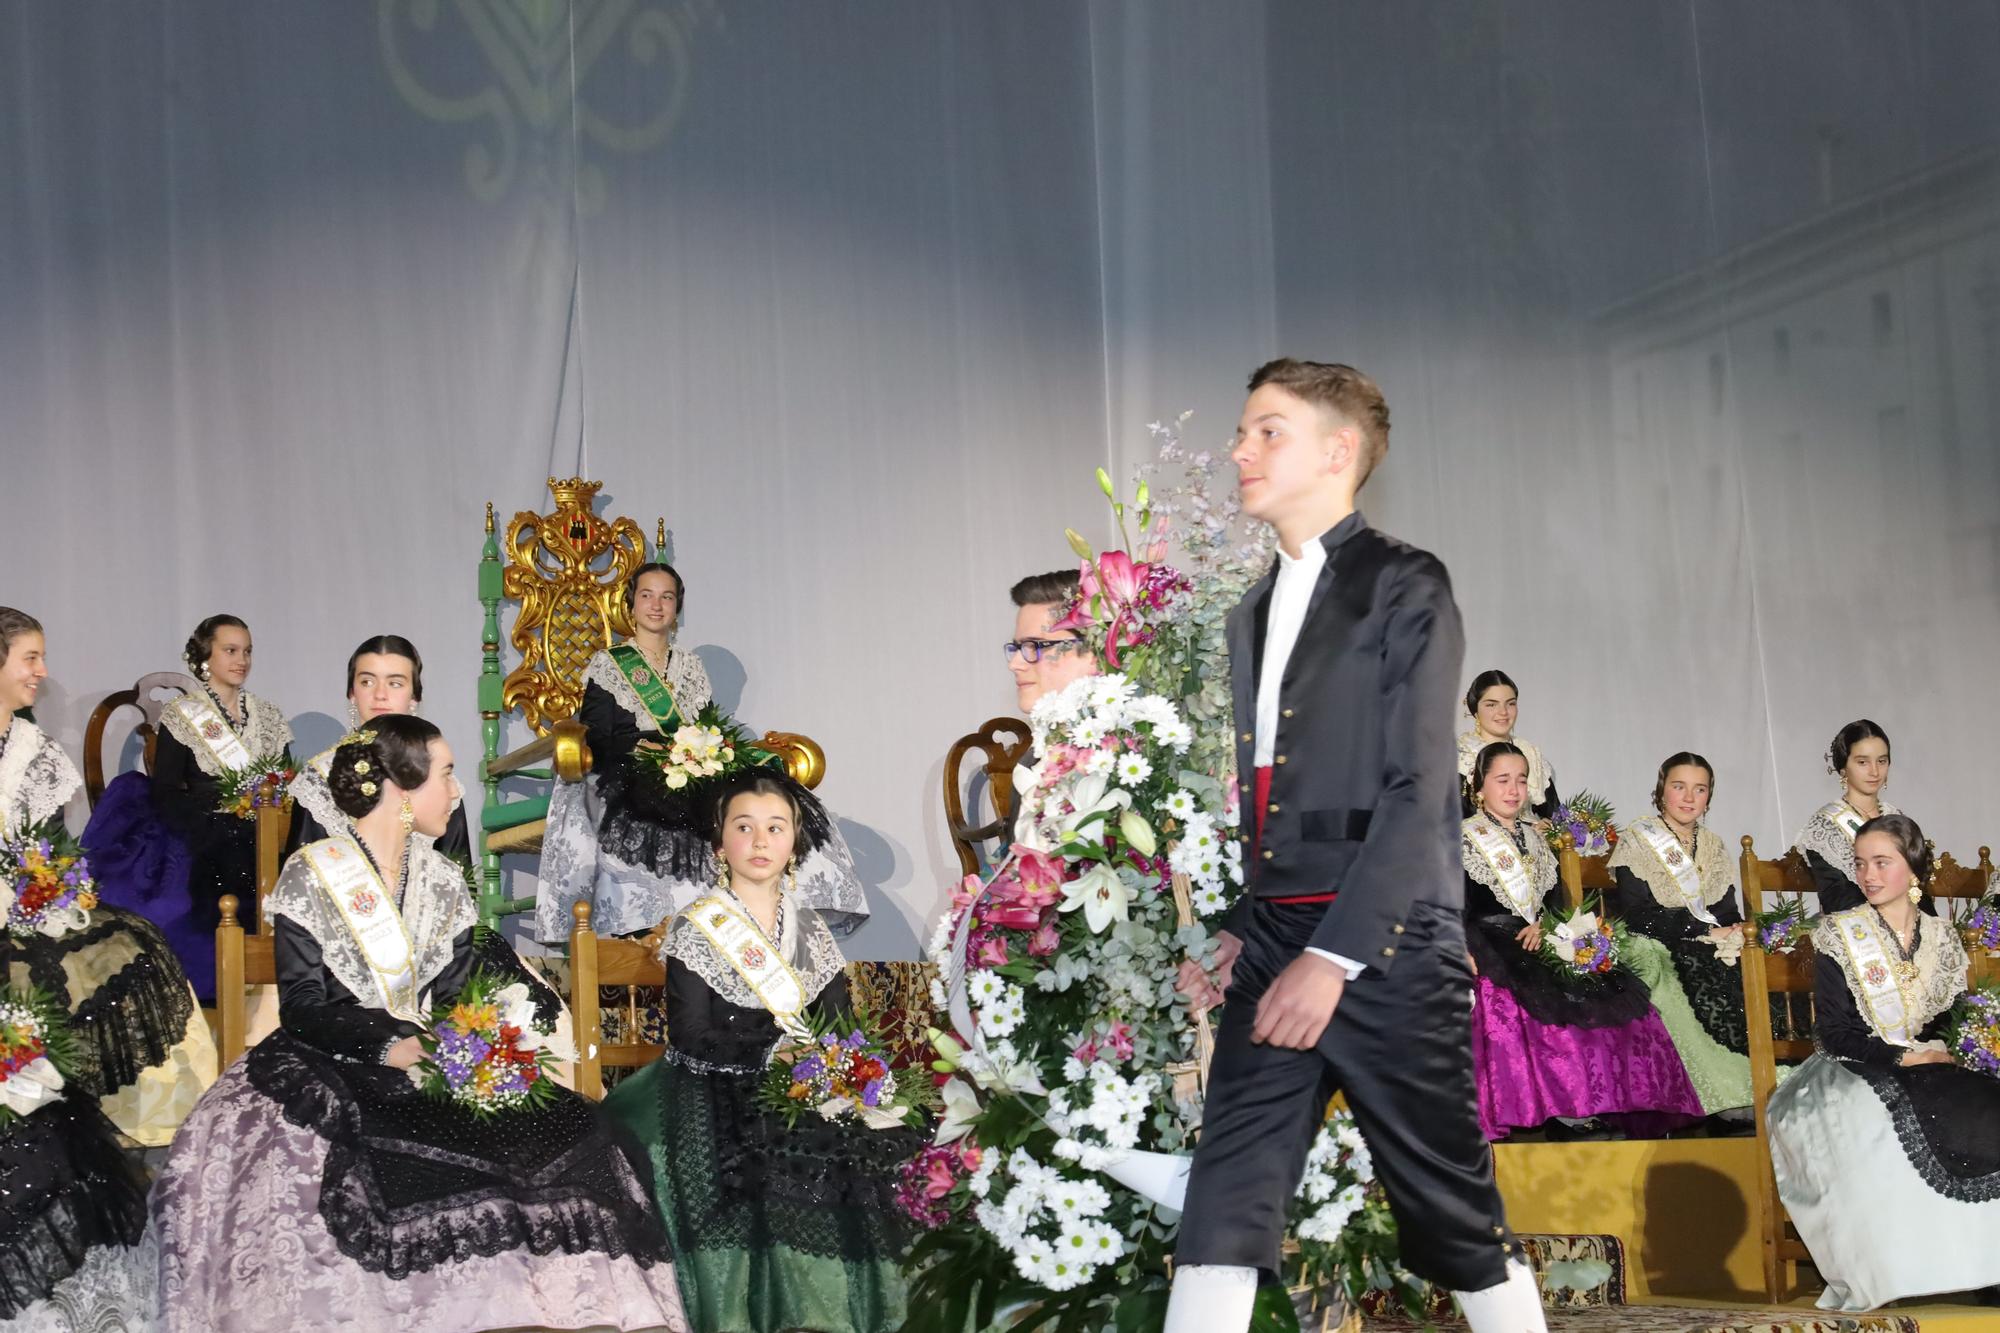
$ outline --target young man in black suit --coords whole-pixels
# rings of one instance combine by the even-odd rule
[[[1233,612],[1228,625],[1247,889],[1224,934],[1214,983],[1190,965],[1182,984],[1202,1004],[1228,993],[1180,1233],[1167,1333],[1232,1333],[1248,1327],[1259,1274],[1275,1272],[1287,1211],[1330,1096],[1344,1090],[1399,1224],[1402,1262],[1413,1272],[1452,1289],[1477,1333],[1544,1329],[1538,1289],[1505,1222],[1489,1149],[1477,1124],[1469,1022],[1473,984],[1463,936],[1454,710],[1463,652],[1463,633],[1445,569],[1434,556],[1370,529],[1354,498],[1388,447],[1389,409],[1374,382],[1349,366],[1280,359],[1254,372],[1233,452],[1245,511],[1275,526],[1281,548],[1274,567]]]

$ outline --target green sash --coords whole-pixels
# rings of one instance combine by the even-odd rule
[[[608,651],[613,662],[632,686],[662,734],[672,736],[685,722],[673,697],[664,680],[658,676],[635,645],[626,643],[611,647]]]

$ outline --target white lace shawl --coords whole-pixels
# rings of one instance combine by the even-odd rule
[[[398,905],[413,948],[413,962],[419,995],[451,964],[455,938],[476,923],[477,912],[461,867],[435,849],[431,838],[412,834],[407,874]],[[379,1008],[379,993],[372,970],[305,857],[306,847],[290,856],[264,907],[269,917],[289,917],[318,943],[327,970],[366,1006]],[[345,842],[362,854],[352,821],[338,815],[333,840]]]
[[[1966,989],[1969,961],[1957,932],[1948,921],[1918,913],[1920,937],[1914,960],[1918,969],[1917,981],[1909,997],[1908,1030],[1912,1037],[1953,1004]],[[1816,953],[1837,961],[1857,1002],[1856,1008],[1866,1017],[1870,1006],[1860,1002],[1865,989],[1838,934],[1847,921],[1857,919],[1864,921],[1881,937],[1884,951],[1891,960],[1900,957],[1900,951],[1872,907],[1865,905],[1822,917],[1814,924],[1813,937]],[[1887,1040],[1887,1035],[1874,1027],[1870,1027],[1878,1039]]]
[[[684,722],[692,723],[698,713],[713,700],[712,686],[699,657],[691,651],[670,645],[666,684]],[[643,730],[656,730],[655,720],[636,690],[606,649],[594,654],[586,668],[584,679],[607,691],[617,703],[630,714]]]
[[[264,760],[276,756],[292,742],[293,736],[289,724],[277,706],[244,690],[241,696],[247,712],[247,722],[238,737],[254,760]],[[201,739],[181,705],[181,700],[174,700],[161,713],[161,722],[172,735],[193,754],[202,772],[211,777],[220,777],[221,773],[207,743]],[[225,713],[224,721],[234,729],[235,721]]]
[[[815,999],[846,964],[835,938],[817,912],[798,903],[792,894],[782,901],[778,950],[799,978],[808,1001]],[[661,960],[677,959],[695,973],[724,1001],[743,1008],[762,1008],[763,1002],[727,959],[717,952],[701,929],[684,912],[673,918],[660,951]]]
[[[1657,903],[1669,909],[1686,910],[1679,881],[1648,840],[1634,831],[1640,825],[1647,825],[1671,839],[1675,836],[1659,816],[1649,816],[1631,822],[1608,857],[1607,867],[1629,869],[1646,884]],[[1734,887],[1731,869],[1723,848],[1722,839],[1708,829],[1698,831],[1695,857],[1701,899],[1704,904],[1713,905],[1729,895]]]
[[[1852,880],[1857,878],[1853,843],[1846,833],[1826,812],[1826,806],[1816,810],[1793,843],[1793,848],[1801,853],[1816,853],[1830,866]],[[1900,814],[1900,809],[1882,800],[1879,804],[1881,814]]]
[[[309,813],[322,829],[338,828],[346,818],[332,798],[329,779],[331,763],[338,746],[334,746],[314,756],[300,767],[288,790],[295,802]]]
[[[1528,762],[1528,801],[1530,806],[1540,803],[1545,797],[1553,778],[1553,771],[1537,746],[1515,736],[1509,742],[1522,751]],[[1473,774],[1478,754],[1486,745],[1494,742],[1480,740],[1478,730],[1474,728],[1458,735],[1458,770],[1461,777],[1469,780]]]
[[[1544,837],[1525,821],[1520,827],[1525,831],[1532,886],[1538,903],[1544,900],[1558,878],[1558,865],[1556,856]],[[1461,850],[1463,866],[1467,874],[1477,882],[1494,891],[1497,899],[1504,905],[1509,903],[1508,893],[1499,883],[1497,873],[1485,856],[1474,844],[1470,832],[1475,823],[1488,822],[1485,815],[1476,815],[1462,824]]]
[[[40,823],[62,810],[82,782],[76,769],[60,746],[32,722],[16,717],[0,742],[0,801],[0,836],[9,836]]]

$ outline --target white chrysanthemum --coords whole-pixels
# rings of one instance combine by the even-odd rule
[[[1013,1250],[1017,1271],[1030,1281],[1048,1287],[1056,1277],[1056,1271],[1054,1251],[1048,1242],[1037,1236],[1029,1236],[1017,1245],[1008,1247]]]
[[[1120,709],[1129,702],[1134,701],[1137,694],[1136,686],[1125,676],[1116,672],[1084,678],[1083,693],[1089,707],[1097,710]]]
[[[1196,853],[1211,851],[1219,852],[1222,841],[1213,818],[1205,812],[1197,811],[1186,819],[1180,838],[1181,843]]]
[[[1184,753],[1190,748],[1193,738],[1192,729],[1185,723],[1176,719],[1161,723],[1155,727],[1153,735],[1155,740],[1167,746],[1177,753]]]
[[[1175,788],[1157,807],[1160,811],[1173,818],[1185,820],[1198,812],[1199,806],[1195,796],[1183,788]]]
[[[1115,763],[1117,755],[1114,751],[1103,749],[1094,749],[1085,754],[1078,762],[1078,771],[1087,775],[1095,775],[1109,772]]]
[[[1194,893],[1192,903],[1197,916],[1209,916],[1228,907],[1228,899],[1220,889],[1213,887],[1204,887]]]
[[[992,1180],[1000,1164],[1000,1153],[989,1150],[982,1153],[979,1165],[968,1178],[968,1188],[975,1197],[985,1199],[989,1192]]]
[[[1153,773],[1152,764],[1140,753],[1127,753],[1115,764],[1115,772],[1120,782],[1126,785],[1136,785],[1145,781]]]
[[[1005,995],[1008,983],[998,972],[990,969],[980,969],[969,973],[967,979],[967,994],[973,1005],[988,1005],[1000,1000]]]
[[[1117,1229],[1102,1221],[1089,1224],[1084,1250],[1098,1266],[1113,1262],[1126,1252],[1127,1244]]]

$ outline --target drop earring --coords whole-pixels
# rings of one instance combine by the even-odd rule
[[[718,852],[715,859],[719,886],[726,889],[730,886],[731,879],[730,868],[726,859],[722,854]]]
[[[349,733],[358,730],[360,722],[357,705],[350,699],[347,710],[349,722]]]
[[[785,894],[790,894],[796,891],[796,879],[797,859],[795,856],[788,860],[784,877],[783,887]]]
[[[402,801],[399,813],[399,823],[405,835],[413,831],[415,819],[413,807],[406,796]]]

